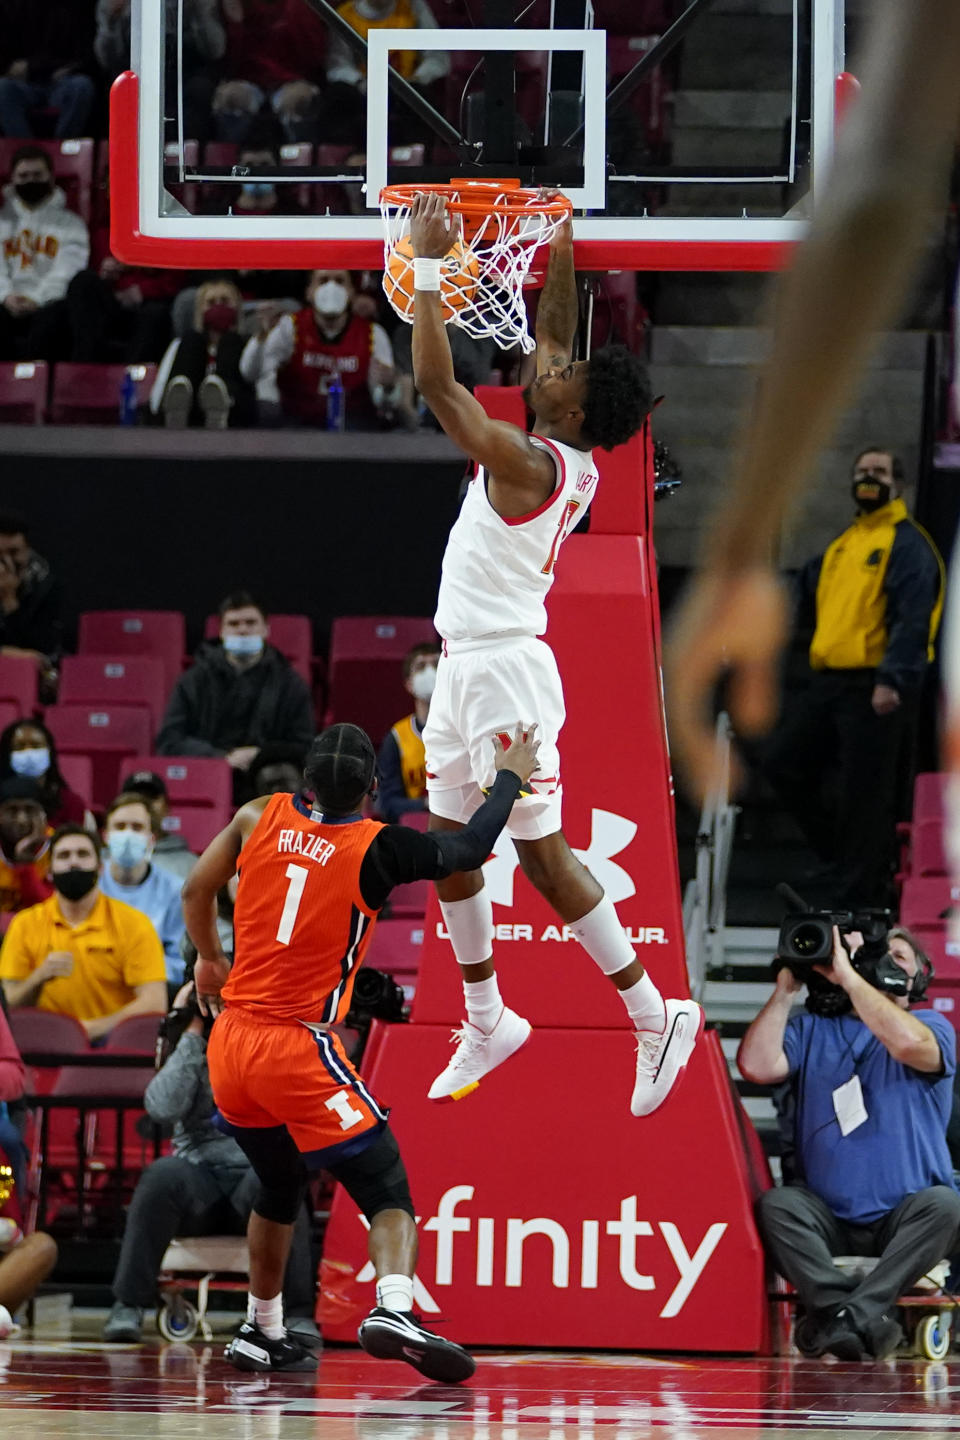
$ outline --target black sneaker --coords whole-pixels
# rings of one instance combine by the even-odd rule
[[[303,1372],[317,1370],[317,1356],[293,1336],[288,1335],[276,1340],[269,1338],[253,1322],[245,1321],[224,1352],[224,1358],[239,1370],[250,1372]]]
[[[903,1329],[897,1321],[884,1313],[874,1321],[863,1327],[862,1332],[868,1352],[874,1359],[885,1360],[895,1353],[904,1339]]]
[[[855,1327],[852,1317],[847,1309],[841,1308],[821,1332],[819,1341],[823,1353],[829,1353],[844,1361],[863,1361],[865,1348],[864,1341]]]
[[[476,1364],[472,1357],[461,1347],[434,1334],[422,1326],[413,1312],[402,1312],[375,1307],[360,1325],[358,1335],[360,1346],[375,1358],[405,1360],[430,1380],[446,1383],[456,1383],[469,1379],[475,1372]]]

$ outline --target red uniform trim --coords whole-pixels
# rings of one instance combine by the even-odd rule
[[[512,527],[521,525],[540,516],[554,504],[556,500],[563,491],[566,478],[566,469],[563,456],[547,437],[536,436],[551,451],[559,467],[557,483],[554,489],[544,502],[533,510],[521,516],[508,518],[503,516],[498,516],[507,525]]]

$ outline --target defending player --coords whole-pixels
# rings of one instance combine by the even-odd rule
[[[496,741],[496,780],[486,802],[461,835],[429,835],[364,819],[359,812],[365,797],[376,790],[374,747],[363,730],[338,723],[313,741],[303,779],[316,798],[312,808],[299,796],[279,794],[246,804],[204,852],[183,888],[187,928],[199,952],[194,978],[201,1009],[218,1015],[208,1047],[210,1080],[219,1112],[250,1161],[261,1187],[249,1221],[250,1283],[247,1319],[225,1353],[238,1369],[261,1371],[314,1369],[317,1359],[283,1325],[281,1288],[295,1219],[303,1199],[309,1170],[323,1168],[342,1184],[370,1223],[369,1252],[377,1277],[376,1306],[360,1326],[359,1343],[374,1357],[404,1359],[433,1381],[462,1381],[474,1373],[474,1361],[463,1349],[421,1327],[412,1311],[417,1232],[405,1169],[386,1114],[353,1068],[331,1026],[348,1011],[353,984],[381,908],[395,884],[447,876],[458,868],[474,869],[488,855],[520,790],[536,769],[539,741],[518,729],[508,749]],[[233,968],[220,950],[215,921],[217,891],[239,870]]]
[[[565,718],[562,688],[553,653],[540,638],[546,629],[545,603],[560,546],[590,505],[599,478],[591,448],[621,445],[641,427],[651,405],[646,370],[625,347],[608,347],[586,361],[571,361],[578,316],[570,224],[555,237],[536,323],[538,373],[525,396],[536,418],[536,434],[490,418],[468,390],[456,383],[440,300],[440,261],[457,239],[441,194],[417,194],[412,205],[411,236],[415,259],[414,373],[416,385],[448,436],[480,466],[448,540],[435,623],[445,643],[424,737],[432,830],[453,831],[470,819],[492,779],[490,740],[518,708],[536,717],[541,732],[540,772],[507,821],[523,870],[619,991],[638,1038],[637,1068],[631,1108],[635,1115],[649,1114],[663,1102],[687,1062],[702,1024],[701,1008],[691,1001],[665,1000],[637,960],[611,901],[572,852],[561,830],[560,759],[556,743]],[[463,977],[467,1016],[450,1063],[427,1092],[436,1101],[460,1099],[526,1042],[531,1026],[501,1001],[492,958],[492,906],[479,868],[438,884],[442,913]]]

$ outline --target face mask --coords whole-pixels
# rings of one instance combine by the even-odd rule
[[[851,491],[854,501],[860,511],[866,513],[871,513],[890,503],[894,497],[892,486],[877,480],[869,480],[859,476],[852,484]],[[875,488],[876,494],[868,493]]]
[[[122,869],[134,869],[146,860],[152,850],[152,837],[141,832],[131,831],[118,831],[108,834],[106,847],[109,859]]]
[[[227,654],[245,657],[259,656],[262,652],[264,647],[264,640],[262,636],[246,634],[229,634],[222,637],[222,647]]]
[[[346,310],[349,303],[349,294],[345,286],[335,281],[327,281],[317,287],[313,295],[313,305],[317,312],[324,317],[333,317],[341,314]]]
[[[18,775],[31,778],[40,778],[46,774],[50,765],[50,755],[49,748],[30,748],[18,751],[12,751],[10,755],[10,766],[13,772]]]
[[[435,666],[427,666],[415,671],[411,678],[411,687],[413,694],[416,699],[425,701],[431,699],[436,685],[437,672]]]
[[[237,308],[227,303],[215,303],[206,307],[203,312],[203,324],[205,329],[220,333],[230,330],[237,323]]]
[[[262,199],[270,197],[275,194],[275,186],[268,182],[244,182],[241,187],[242,193],[250,198]]]
[[[14,187],[17,197],[25,204],[29,206],[37,206],[52,194],[53,188],[49,181],[25,181]]]
[[[90,893],[97,882],[98,874],[96,870],[71,869],[64,872],[52,873],[50,877],[55,888],[62,897],[69,901],[78,901]]]

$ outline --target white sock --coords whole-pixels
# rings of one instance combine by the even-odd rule
[[[491,1032],[499,1019],[504,1007],[500,994],[496,974],[485,980],[472,983],[464,981],[463,987],[469,1023],[487,1035]]]
[[[666,1018],[664,1003],[659,991],[646,972],[642,978],[629,988],[618,992],[626,1008],[635,1029],[661,1033],[665,1030]]]
[[[282,1294],[268,1300],[261,1299],[248,1293],[247,1320],[255,1324],[269,1339],[278,1340],[286,1334],[283,1319],[283,1303]]]
[[[412,1278],[398,1273],[379,1277],[376,1286],[376,1302],[378,1307],[401,1312],[410,1312],[413,1308],[413,1283]]]

